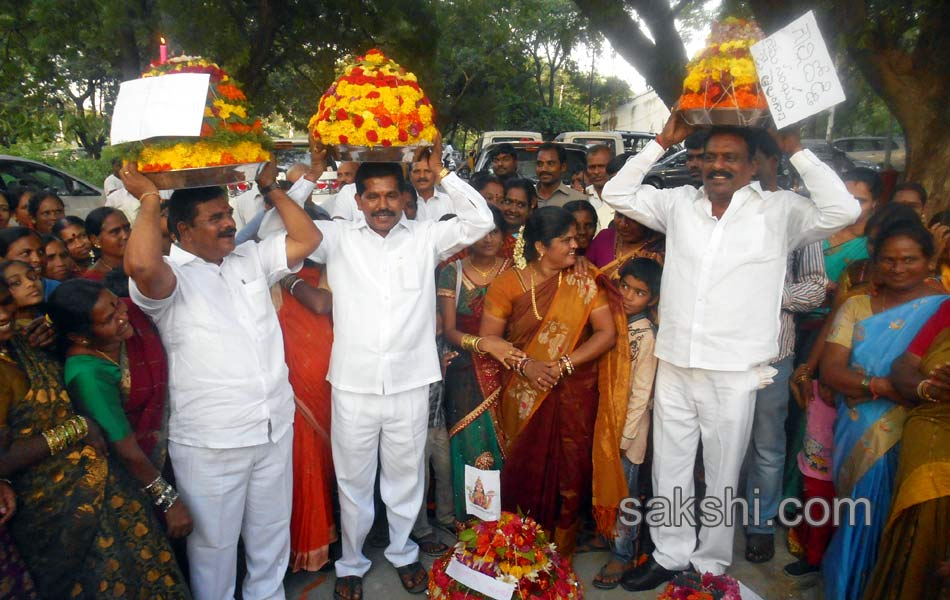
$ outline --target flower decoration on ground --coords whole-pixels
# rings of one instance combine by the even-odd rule
[[[713,25],[706,47],[687,65],[687,72],[679,105],[682,110],[721,108],[742,109],[767,109],[767,101],[759,86],[758,79],[750,47],[765,36],[754,21],[730,17]]]
[[[254,117],[249,104],[239,84],[215,63],[203,58],[183,56],[170,59],[164,63],[153,63],[141,77],[153,77],[181,73],[206,73],[210,75],[207,101],[199,137],[154,138],[141,143],[129,144],[130,159],[137,160],[141,172],[157,172],[269,161],[270,157],[268,150],[269,139],[264,132],[260,119]]]
[[[432,105],[419,85],[415,76],[374,48],[346,67],[343,74],[335,81],[321,98],[318,109],[309,122],[309,129],[329,144],[375,147],[422,145],[431,144],[437,134]]]
[[[431,570],[429,585],[429,598],[446,600],[467,599],[487,599],[488,597],[459,583],[445,572],[452,557],[469,568],[499,580],[516,586],[513,598],[548,600],[578,599],[583,597],[583,591],[569,562],[560,556],[544,531],[532,518],[503,511],[499,521],[474,521],[458,535],[459,541],[447,554],[436,560]]]
[[[702,575],[690,570],[675,577],[658,596],[656,600],[741,600],[740,589],[737,580],[725,575],[717,576],[707,573]]]

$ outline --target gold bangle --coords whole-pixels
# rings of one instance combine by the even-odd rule
[[[440,181],[449,175],[450,173],[449,169],[445,167],[443,167],[441,171],[439,173],[439,179]]]
[[[46,441],[51,457],[57,453],[56,446],[51,430],[47,430],[40,433]]]
[[[148,196],[153,195],[160,199],[161,201],[161,197],[159,193],[154,191],[147,191],[140,196],[139,199],[140,202],[145,198]]]
[[[481,350],[478,345],[484,338],[475,336],[472,343],[472,347],[475,353],[482,355],[486,354],[486,352]]]

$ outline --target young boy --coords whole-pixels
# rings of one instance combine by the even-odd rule
[[[625,422],[619,444],[629,497],[638,498],[638,470],[644,460],[648,439],[654,377],[658,360],[654,357],[655,327],[651,314],[658,302],[662,268],[656,261],[646,258],[635,258],[626,262],[619,271],[620,281],[619,286],[628,323],[628,338],[630,346],[630,385]],[[593,580],[594,586],[603,589],[613,589],[618,585],[625,571],[636,564],[636,542],[640,527],[627,525],[633,516],[620,511],[611,543],[611,558],[600,570]]]

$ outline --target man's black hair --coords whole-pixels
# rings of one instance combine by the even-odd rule
[[[491,156],[492,159],[500,155],[511,155],[516,162],[518,157],[517,152],[512,144],[508,143],[501,143],[491,150]]]
[[[401,187],[401,192],[405,193],[409,195],[410,201],[416,201],[418,198],[418,193],[415,188],[408,180],[404,180]]]
[[[873,200],[879,200],[883,189],[883,181],[879,174],[872,169],[865,167],[855,167],[848,171],[841,177],[844,182],[864,183],[869,189]]]
[[[757,141],[758,149],[768,158],[781,158],[782,152],[778,144],[765,128],[758,131]]]
[[[686,137],[684,141],[684,145],[687,150],[691,150],[704,149],[706,140],[708,136],[708,132],[705,130],[701,130],[693,133]]]
[[[748,161],[752,162],[758,147],[758,130],[746,127],[728,126],[713,126],[709,131],[708,135],[703,146],[705,152],[709,142],[714,137],[720,135],[730,135],[738,137],[744,140],[746,144],[748,152]]]
[[[366,180],[372,178],[379,178],[392,177],[396,179],[397,187],[400,191],[405,191],[405,179],[402,167],[396,163],[370,162],[365,162],[360,164],[356,172],[355,181],[357,194],[362,195],[366,190]]]
[[[227,198],[227,192],[223,187],[217,186],[182,189],[174,191],[169,201],[168,229],[174,239],[179,240],[178,224],[183,223],[192,227],[198,211],[198,205],[220,198]]]
[[[610,160],[606,168],[607,174],[612,177],[618,173],[630,157],[634,156],[634,153],[626,152],[618,156],[617,156]]]
[[[595,154],[605,152],[612,156],[613,156],[613,151],[611,147],[605,144],[597,144],[588,148],[586,152],[586,156],[589,157]]]
[[[630,276],[646,284],[651,294],[651,301],[659,297],[662,272],[662,267],[658,262],[652,259],[641,257],[637,257],[626,261],[619,270],[619,276],[621,280],[626,276]]]
[[[919,182],[903,182],[895,186],[891,198],[892,201],[899,191],[911,191],[916,192],[921,201],[921,206],[926,206],[927,196],[926,190]]]
[[[545,142],[538,147],[538,156],[540,156],[541,152],[553,150],[557,153],[558,159],[561,164],[567,163],[567,152],[563,146],[550,142]]]

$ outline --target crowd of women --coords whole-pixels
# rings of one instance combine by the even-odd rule
[[[618,504],[626,496],[649,497],[649,478],[636,479],[635,466],[651,461],[648,443],[650,378],[637,373],[653,354],[639,352],[657,321],[658,274],[664,258],[664,238],[621,214],[605,225],[588,202],[539,209],[532,182],[477,174],[471,184],[491,203],[496,229],[442,266],[436,275],[442,336],[447,347],[444,387],[434,397],[448,435],[452,507],[440,507],[460,523],[467,520],[464,466],[501,469],[503,508],[527,512],[552,533],[560,550],[613,548],[613,572],[606,564],[594,584],[606,588],[617,586],[616,564],[631,567],[650,545],[647,528],[619,533]],[[122,261],[131,226],[121,211],[97,208],[84,219],[67,216],[57,195],[29,188],[10,189],[0,199],[0,478],[0,578],[0,596],[22,598],[115,597],[187,598],[184,558],[174,545],[192,529],[188,506],[158,479],[175,480],[166,453],[168,363],[157,329],[130,299]],[[926,598],[947,589],[950,572],[950,379],[950,258],[945,236],[935,241],[917,213],[895,204],[883,204],[848,231],[824,244],[826,273],[833,282],[826,308],[801,323],[806,344],[792,386],[801,407],[800,434],[788,452],[790,491],[805,497],[869,498],[868,514],[833,529],[801,525],[788,536],[806,571],[821,568],[829,598]],[[327,563],[335,538],[332,464],[329,447],[330,389],[326,379],[332,335],[329,296],[320,265],[311,264],[273,291],[295,398],[292,569],[318,570]],[[503,338],[533,358],[508,369],[481,350],[476,339]],[[796,467],[803,462],[824,466],[831,484],[817,487]],[[620,549],[619,538],[632,542],[636,549]]]

